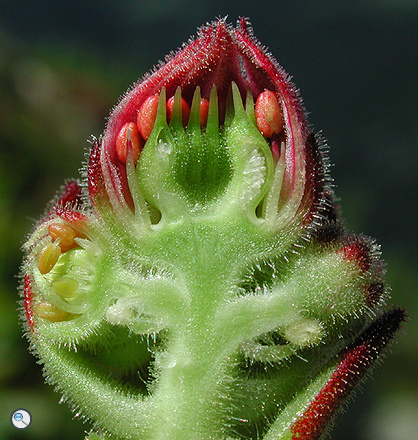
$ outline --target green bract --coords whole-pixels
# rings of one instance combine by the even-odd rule
[[[327,167],[318,142],[307,128],[302,107],[286,75],[251,36],[243,19],[236,30],[219,21],[202,29],[199,36],[123,98],[112,114],[104,136],[93,145],[87,170],[88,190],[72,181],[36,229],[26,246],[24,302],[28,336],[43,365],[48,382],[55,383],[72,406],[93,422],[94,430],[89,439],[181,440],[318,439],[338,408],[395,333],[404,315],[401,310],[382,311],[387,295],[378,245],[366,237],[348,234],[336,212]]]

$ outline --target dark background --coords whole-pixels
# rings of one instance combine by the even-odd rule
[[[122,93],[166,54],[180,46],[201,24],[226,15],[233,24],[241,15],[250,17],[256,35],[290,74],[301,91],[313,128],[328,140],[337,194],[342,199],[343,213],[350,228],[377,238],[388,266],[388,279],[393,289],[393,304],[406,306],[410,320],[387,357],[344,414],[340,416],[331,438],[337,440],[410,440],[418,433],[417,341],[417,209],[417,52],[418,2],[410,0],[320,1],[209,1],[173,0],[105,1],[83,0],[60,2],[55,0],[31,1],[0,1],[0,439],[81,440],[88,425],[74,420],[66,405],[58,405],[59,396],[50,386],[44,385],[40,367],[29,353],[18,319],[17,306],[18,271],[22,257],[20,246],[65,178],[76,177],[89,145],[87,140],[91,134],[98,136],[103,130],[107,115]],[[9,424],[12,411],[24,407],[33,413],[33,424],[26,430],[18,431]]]

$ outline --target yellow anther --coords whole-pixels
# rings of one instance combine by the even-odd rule
[[[69,318],[71,314],[61,309],[50,303],[46,302],[40,302],[35,305],[34,310],[34,315],[53,322],[60,322],[65,320]]]
[[[79,286],[78,281],[71,277],[63,277],[55,279],[51,284],[53,288],[58,295],[63,298],[73,298],[77,295]]]
[[[53,243],[47,243],[43,248],[38,255],[38,268],[41,274],[46,274],[50,272],[57,262],[61,254],[61,248],[57,245]]]

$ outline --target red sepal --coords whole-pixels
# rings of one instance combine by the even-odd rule
[[[30,276],[26,273],[24,280],[24,306],[26,318],[26,322],[28,323],[29,329],[32,333],[34,330],[35,325],[34,318],[33,310],[32,306],[33,298],[33,293],[32,289]]]
[[[375,321],[355,340],[353,344],[341,353],[341,360],[336,369],[326,384],[310,404],[300,419],[296,421],[292,427],[292,440],[315,440],[320,438],[328,424],[348,396],[374,364],[379,355],[391,340],[405,318],[405,311],[401,309],[393,309],[381,316]]]

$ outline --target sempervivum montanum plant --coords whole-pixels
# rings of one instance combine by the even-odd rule
[[[25,319],[28,339],[44,366],[47,381],[56,385],[70,405],[95,425],[89,438],[151,440],[319,439],[337,410],[376,360],[405,318],[402,309],[383,310],[388,294],[378,245],[371,238],[347,232],[336,211],[323,144],[308,129],[301,101],[284,71],[253,37],[244,19],[234,28],[220,20],[201,29],[198,36],[130,90],[113,110],[102,138],[93,142],[84,182],[70,181],[26,243],[27,257],[23,267]]]

